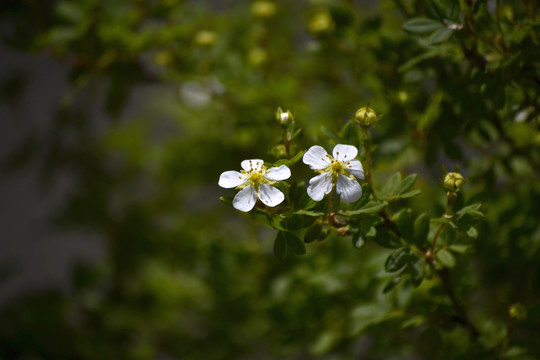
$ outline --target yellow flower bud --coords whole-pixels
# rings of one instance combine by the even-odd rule
[[[355,120],[361,125],[366,127],[371,125],[376,122],[379,121],[382,116],[383,115],[377,115],[375,111],[367,106],[361,108],[356,112],[355,116]]]
[[[402,90],[398,92],[397,95],[398,100],[402,103],[406,103],[408,101],[409,97],[408,93],[405,91]]]
[[[465,183],[465,179],[460,173],[454,172],[450,172],[448,173],[447,173],[443,181],[443,186],[447,189],[451,191],[456,192],[460,190],[462,188]]]
[[[509,309],[509,313],[510,317],[518,320],[522,320],[527,318],[527,310],[525,306],[520,303],[516,303],[511,305]]]
[[[195,44],[202,47],[206,47],[211,46],[216,42],[217,38],[217,37],[216,33],[208,30],[202,30],[197,32],[194,38],[194,40]]]
[[[251,9],[252,13],[256,16],[262,18],[269,18],[273,16],[275,14],[276,10],[276,6],[273,2],[269,1],[265,1],[263,0],[261,1],[256,1],[252,4]]]
[[[313,16],[308,23],[308,27],[309,31],[315,34],[318,34],[330,32],[333,30],[335,25],[330,13],[327,11],[320,11]]]
[[[251,65],[255,66],[259,66],[265,62],[266,62],[268,56],[266,50],[262,48],[258,47],[251,49],[248,54],[248,60]]]
[[[287,126],[294,120],[294,116],[293,115],[289,110],[285,111],[283,111],[279,106],[276,112],[276,120],[283,126]]]

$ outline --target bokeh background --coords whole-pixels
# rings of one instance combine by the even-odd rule
[[[489,359],[494,358],[537,359],[540,355],[540,96],[540,11],[535,1],[476,0],[446,1],[384,0],[214,1],[162,0],[3,0],[0,9],[0,359]],[[292,111],[302,132],[293,145],[296,152],[318,143],[329,149],[337,142],[355,143],[342,128],[367,103],[384,117],[374,127],[373,178],[380,187],[393,172],[418,173],[421,195],[400,204],[436,217],[444,212],[446,194],[439,182],[442,164],[451,170],[457,164],[468,180],[459,200],[463,203],[482,202],[485,219],[477,226],[479,235],[464,254],[459,254],[451,275],[457,293],[482,335],[476,340],[452,318],[452,306],[435,278],[416,288],[404,282],[385,295],[382,290],[391,275],[383,269],[388,250],[371,243],[357,251],[348,238],[334,237],[307,245],[307,254],[278,261],[272,253],[275,232],[218,201],[220,196],[234,193],[217,186],[218,176],[248,158],[279,159],[281,129],[274,116],[278,106]],[[308,179],[309,170],[300,164],[295,169],[296,180]]]

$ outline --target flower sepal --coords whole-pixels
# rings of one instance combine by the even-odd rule
[[[234,196],[230,195],[226,195],[228,196],[221,196],[219,199],[221,202],[227,205],[232,206],[232,201],[233,203]]]

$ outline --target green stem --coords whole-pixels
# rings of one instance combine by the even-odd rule
[[[457,315],[454,320],[455,320],[470,331],[472,338],[476,340],[479,337],[480,333],[472,323],[469,319],[462,304],[456,296],[452,285],[448,269],[444,268],[440,270],[437,270],[437,274],[438,274],[442,282],[443,287],[445,290],[452,303],[452,305]]]
[[[436,233],[435,234],[432,245],[430,253],[433,254],[434,254],[435,249],[437,241],[437,240],[439,236],[442,231],[442,230],[446,224],[447,223],[441,223],[438,228]]]
[[[370,186],[372,194],[374,195],[372,183],[371,173],[371,169],[372,163],[370,151],[370,145],[371,137],[368,129],[364,129],[366,136],[365,140],[362,142],[364,142],[365,164],[365,179],[366,181]]]
[[[457,199],[457,194],[456,192],[448,191],[447,194],[447,202],[445,211],[442,216],[443,217],[449,219],[451,219],[453,215],[452,207]],[[434,255],[435,248],[436,246],[437,240],[444,227],[445,227],[446,223],[441,223],[434,236],[430,253],[430,255]]]

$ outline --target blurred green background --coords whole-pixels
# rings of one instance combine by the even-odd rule
[[[0,3],[0,90],[2,247],[0,261],[0,359],[408,359],[537,359],[540,355],[540,24],[537,1],[472,0],[450,1],[379,1],[327,0],[297,1],[5,0]],[[357,109],[368,104],[384,117],[374,127],[373,175],[375,186],[383,184],[393,172],[418,173],[421,196],[400,203],[436,217],[444,212],[445,193],[439,182],[442,164],[451,170],[457,163],[468,180],[459,200],[463,203],[481,202],[487,218],[477,227],[480,233],[450,272],[456,292],[482,336],[475,340],[452,317],[452,308],[437,279],[425,280],[418,289],[405,282],[386,295],[381,291],[391,275],[383,269],[388,251],[371,243],[357,251],[348,238],[335,237],[307,245],[307,254],[278,261],[272,254],[275,231],[263,228],[255,220],[220,203],[219,196],[234,194],[216,185],[221,172],[239,168],[240,161],[255,157],[275,162],[281,131],[274,114],[278,106],[291,110],[303,132],[294,145],[297,151],[318,144],[328,148],[343,140],[358,146],[341,130]],[[298,164],[293,171],[297,181],[311,177],[308,167]]]

